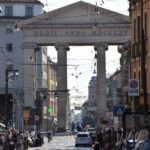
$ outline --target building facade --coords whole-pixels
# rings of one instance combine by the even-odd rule
[[[16,28],[16,23],[22,20],[23,20],[39,15],[43,13],[43,6],[41,2],[36,0],[0,0],[0,5],[2,10],[0,14],[0,68],[0,92],[1,94],[5,94],[5,80],[6,76],[5,74],[5,70],[9,67],[13,70],[17,70],[19,71],[19,75],[17,79],[18,80],[10,79],[9,77],[8,88],[8,93],[12,94],[13,106],[13,115],[11,120],[9,120],[10,124],[19,129],[19,128],[23,129],[23,114],[22,109],[23,111],[24,106],[34,106],[34,99],[35,99],[34,95],[26,96],[28,95],[28,91],[32,91],[32,93],[35,89],[34,84],[29,85],[29,87],[24,87],[24,82],[27,82],[24,77],[24,66],[30,64],[24,64],[24,52],[22,48],[23,36],[21,31],[17,31]],[[29,59],[29,63],[35,61],[32,56],[31,57],[29,53],[28,61]],[[35,81],[34,77],[29,72],[28,74],[28,78],[33,78],[30,80]],[[28,102],[27,103],[26,98],[28,98]],[[1,120],[2,122],[5,120]]]
[[[148,9],[150,5],[150,0],[144,0],[146,1],[140,0],[134,0],[130,2],[131,7],[130,8],[130,12],[132,24],[132,40],[131,59],[131,78],[134,78],[139,80],[140,86],[140,96],[135,99],[137,99],[136,101],[137,107],[141,106],[141,109],[144,109],[145,101],[149,106],[150,102],[150,86],[149,84],[150,80],[149,75],[150,77],[150,63],[149,59],[150,49],[150,42],[149,38],[150,34],[150,23],[149,25],[150,19],[150,10]]]
[[[50,58],[48,60],[48,81],[47,79],[48,85],[48,89],[49,93],[48,98],[47,110],[48,114],[49,118],[48,116],[49,124],[49,129],[54,129],[54,127],[57,123],[57,81],[56,76],[57,70],[56,63],[52,62]]]

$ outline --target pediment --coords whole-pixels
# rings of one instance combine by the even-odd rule
[[[30,25],[87,25],[98,24],[102,25],[109,24],[130,24],[130,20],[128,16],[106,9],[105,9],[101,7],[97,7],[94,5],[81,1],[68,5],[61,8],[60,8],[32,18],[25,21],[21,23],[23,26]],[[97,9],[99,13],[95,13]]]

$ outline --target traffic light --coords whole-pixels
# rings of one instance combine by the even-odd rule
[[[52,108],[48,108],[47,112],[48,110],[48,113],[53,113],[54,112]]]

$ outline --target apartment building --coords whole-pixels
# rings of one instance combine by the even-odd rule
[[[130,1],[130,13],[132,25],[132,40],[131,59],[131,70],[130,77],[139,80],[139,87],[140,93],[139,97],[135,97],[135,104],[138,110],[145,110],[145,103],[150,104],[150,59],[150,39],[149,41],[150,33],[150,10],[149,8],[150,4],[150,0],[134,0]],[[149,108],[147,107],[148,109],[146,110],[149,110]]]
[[[28,65],[29,64],[24,64],[24,52],[22,47],[23,41],[23,35],[21,31],[16,30],[16,23],[23,20],[39,15],[43,13],[43,5],[40,1],[36,0],[0,0],[1,11],[0,14],[0,71],[0,92],[1,94],[5,94],[6,86],[6,76],[5,72],[8,67],[10,71],[11,70],[8,75],[9,78],[8,83],[8,94],[12,95],[13,108],[11,108],[13,113],[12,112],[12,116],[8,122],[9,123],[11,127],[12,125],[17,128],[23,128],[23,109],[25,106],[29,106],[34,107],[35,94],[28,96],[29,100],[25,99],[25,98],[28,93],[28,91],[32,91],[32,93],[35,93],[35,88],[36,90],[35,83],[35,76],[34,76],[29,72],[28,74],[29,78],[33,79],[34,84],[30,84],[29,87],[24,87],[24,74],[24,65]],[[18,70],[19,75],[18,75],[17,79],[13,78],[12,78],[11,74],[13,70]],[[32,62],[31,63],[35,64],[35,61],[32,56],[29,56],[28,60]],[[2,118],[1,122],[6,122]],[[35,52],[36,54],[36,49]]]

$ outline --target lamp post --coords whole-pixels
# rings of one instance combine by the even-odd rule
[[[9,102],[8,104],[8,83],[10,78],[14,78],[18,76],[18,70],[15,70],[6,68],[5,73],[5,120],[6,118],[5,123],[5,127],[7,131],[8,125],[8,123],[9,119],[8,121],[9,117],[8,119],[9,112],[8,107]],[[10,73],[12,74],[9,74]]]

